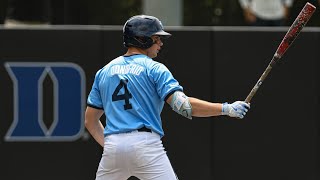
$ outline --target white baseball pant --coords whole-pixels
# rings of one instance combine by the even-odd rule
[[[96,180],[127,180],[130,176],[134,176],[142,180],[176,180],[178,179],[175,174],[162,143],[160,136],[156,133],[144,132],[132,131],[134,132],[127,133],[115,134],[105,137],[104,151],[96,174]]]

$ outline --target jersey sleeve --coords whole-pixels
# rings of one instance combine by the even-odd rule
[[[172,74],[166,66],[160,63],[156,64],[152,71],[152,75],[158,94],[161,98],[162,100],[166,100],[167,96],[171,94],[175,91],[183,91],[183,88],[179,83],[173,76]]]
[[[99,73],[100,72],[99,70],[96,74],[93,85],[92,84],[92,88],[87,99],[87,105],[94,108],[99,109],[103,109],[103,105],[100,93],[99,84],[99,76],[100,78]]]

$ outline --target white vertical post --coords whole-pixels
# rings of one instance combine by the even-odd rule
[[[183,25],[183,1],[181,0],[143,0],[143,14],[148,15],[154,16],[160,19],[163,25],[166,26],[179,26]]]

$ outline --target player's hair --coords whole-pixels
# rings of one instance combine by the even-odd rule
[[[128,47],[132,46],[144,49],[151,47],[154,43],[151,37],[153,35],[158,35],[162,37],[163,38],[167,38],[171,36],[171,34],[167,32],[165,32],[163,26],[161,22],[158,18],[152,16],[144,15],[138,15],[132,17],[128,19],[123,28],[123,35],[124,47]]]

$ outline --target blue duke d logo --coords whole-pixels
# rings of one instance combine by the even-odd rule
[[[84,131],[83,115],[84,111],[85,91],[85,76],[81,67],[72,63],[61,63],[15,62],[5,62],[5,67],[13,82],[14,88],[14,119],[5,137],[5,141],[71,141],[76,140],[81,136]],[[50,127],[48,128],[44,125],[43,108],[43,91],[43,80],[49,75],[53,83],[53,121]]]

